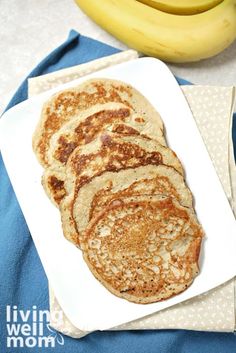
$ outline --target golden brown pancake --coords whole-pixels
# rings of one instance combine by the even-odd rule
[[[65,182],[66,191],[69,193],[73,191],[74,183],[78,187],[94,176],[98,175],[105,171],[116,171],[127,168],[150,164],[157,165],[163,164],[171,166],[183,175],[183,168],[176,154],[169,148],[164,146],[153,140],[151,140],[141,136],[122,136],[112,133],[104,132],[89,144],[76,148],[69,158],[66,168],[66,172],[67,178]]]
[[[61,168],[65,165],[70,155],[76,147],[84,145],[91,142],[93,140],[100,134],[106,131],[117,133],[124,135],[142,135],[149,138],[149,132],[147,128],[148,124],[145,117],[141,117],[135,114],[133,110],[121,103],[107,103],[102,105],[96,105],[89,109],[83,114],[82,113],[62,126],[52,137],[50,141],[50,147],[48,151],[48,157],[49,165],[53,165],[53,167]],[[158,134],[159,127],[153,125],[153,129],[157,128],[156,134]]]
[[[170,149],[159,144],[155,141],[139,136],[118,136],[111,133],[107,133],[100,136],[91,143],[84,146],[85,147],[75,149],[68,161],[65,182],[65,186],[67,194],[66,200],[63,199],[60,204],[60,208],[64,233],[65,237],[78,245],[79,241],[73,217],[73,206],[76,195],[79,189],[93,178],[107,171],[118,171],[124,169],[137,167],[147,165],[167,165],[172,166],[183,175],[183,169],[175,153]],[[49,169],[44,175],[45,184],[51,174]]]
[[[73,218],[75,221],[80,244],[90,220],[96,216],[115,199],[115,200],[126,197],[146,195],[162,195],[174,198],[183,206],[191,208],[193,207],[192,195],[190,191],[186,186],[183,176],[174,169],[174,168],[163,165],[148,165],[140,167],[121,170],[117,172],[105,172],[98,176],[91,179],[92,180],[80,188],[74,199],[73,210]],[[66,219],[63,224],[66,228],[67,221]]]
[[[192,211],[182,206],[172,198],[156,196],[148,196],[144,195],[115,200],[91,221],[81,244],[84,258],[92,273],[109,291],[118,296],[132,302],[145,304],[165,300],[187,289],[198,273],[198,259],[203,231]]]
[[[136,90],[132,87],[122,82],[103,78],[89,80],[75,88],[65,90],[56,94],[45,103],[42,112],[40,120],[33,137],[33,148],[37,156],[39,161],[44,167],[48,167],[48,158],[47,154],[52,136],[66,123],[72,119],[80,115],[84,111],[98,104],[113,103],[121,103],[130,108],[139,116],[144,118],[148,125],[149,132],[152,138],[156,139],[165,145],[165,140],[163,136],[163,124],[159,115],[148,101]],[[157,127],[153,132],[152,131],[154,126]]]
[[[173,166],[178,172],[183,173],[182,165],[173,151],[157,142],[138,135],[123,135],[104,132],[89,144],[76,148],[70,156],[66,166],[66,170],[52,167],[46,169],[43,176],[42,181],[45,190],[47,194],[55,203],[59,205],[61,201],[70,190],[76,179],[80,178],[81,182],[85,182],[87,178],[97,175],[103,171],[105,162],[107,170],[114,170],[133,166],[134,162],[138,165],[147,164],[164,164]],[[66,173],[70,177],[66,179]],[[132,159],[130,153],[133,154]]]

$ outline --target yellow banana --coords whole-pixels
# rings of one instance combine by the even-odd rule
[[[188,62],[195,61],[212,56],[220,52],[232,43],[236,36],[236,0],[223,0],[220,4],[209,10],[199,14],[186,16],[170,14],[161,11],[148,6],[135,0],[75,0],[82,10],[98,24],[117,38],[131,47],[150,56],[154,56],[166,61],[173,62]]]
[[[190,15],[200,13],[205,11],[211,9],[223,1],[224,0],[138,0],[138,1],[157,9],[168,13],[182,15]]]

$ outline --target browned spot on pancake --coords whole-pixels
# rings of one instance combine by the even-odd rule
[[[112,132],[118,133],[124,135],[140,135],[139,131],[138,131],[131,127],[127,125],[122,124],[118,124],[113,127]]]
[[[119,84],[115,84],[113,83],[112,85],[113,89],[118,91],[122,93],[124,93],[124,92],[130,97],[132,97],[132,93],[130,87],[131,86],[126,85],[128,86],[126,86]]]
[[[139,123],[144,123],[145,121],[145,119],[141,117],[137,117],[136,116],[135,121]]]
[[[67,140],[64,136],[60,136],[58,143],[59,143],[59,146],[55,154],[56,159],[60,160],[60,162],[65,164],[67,161],[70,155],[77,146],[77,143],[73,141]]]
[[[66,192],[64,188],[64,181],[60,180],[56,177],[51,175],[48,181],[48,186],[53,190],[54,198],[55,202],[59,205],[61,200],[65,197]]]

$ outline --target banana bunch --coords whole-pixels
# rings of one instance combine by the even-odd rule
[[[236,37],[236,0],[75,0],[79,7],[98,24],[121,41],[133,48],[147,55],[157,57],[165,61],[179,63],[196,61],[216,55],[230,45]]]
[[[169,13],[181,15],[190,15],[194,14],[201,13],[214,7],[223,1],[221,0],[193,0],[195,1],[187,0],[137,0],[139,1],[150,6],[162,11]]]

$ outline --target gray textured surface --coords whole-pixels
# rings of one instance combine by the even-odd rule
[[[126,48],[126,46],[119,42],[96,25],[79,10],[73,0],[1,0],[0,3],[0,54],[0,93],[1,97],[0,104],[0,113],[22,80],[33,67],[46,55],[66,38],[69,30],[73,28],[83,34],[97,39],[120,48]],[[177,65],[169,65],[173,73],[198,84],[223,85],[227,86],[232,85],[236,85],[236,41],[232,46],[216,57],[198,63]]]

